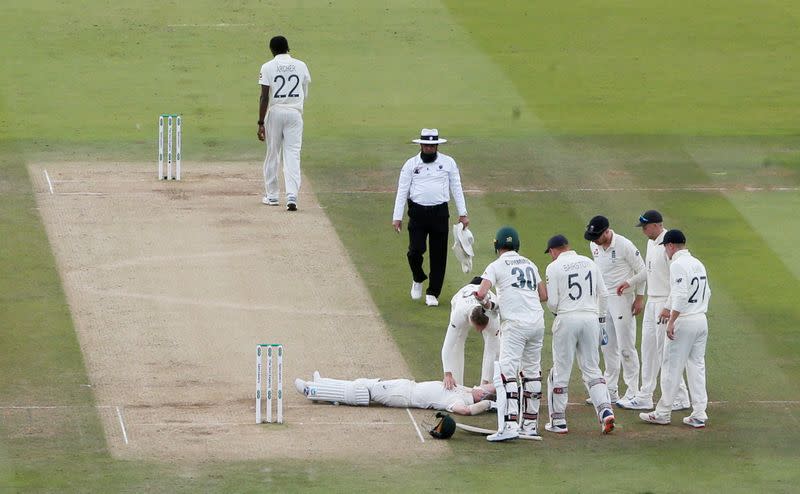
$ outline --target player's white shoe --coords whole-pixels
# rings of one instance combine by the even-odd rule
[[[297,392],[305,396],[307,396],[307,386],[305,381],[299,378],[297,378],[294,383],[296,388]]]
[[[673,403],[672,407],[672,411],[677,411],[686,410],[691,408],[691,405],[692,404],[678,400]]]
[[[527,437],[539,436],[537,424],[537,420],[524,420],[522,425],[519,429],[519,435],[522,436],[529,436]]]
[[[657,416],[653,411],[648,413],[640,413],[639,415],[640,419],[646,422],[659,425],[669,425],[671,419]]]
[[[438,301],[437,297],[436,297],[432,295],[426,295],[426,305],[430,307],[434,307],[439,305],[439,301]]]
[[[614,430],[615,426],[615,418],[613,413],[610,409],[606,409],[603,413],[601,420],[601,430],[603,434],[608,434]]]
[[[654,409],[652,400],[646,401],[635,397],[631,399],[622,398],[615,403],[620,408],[632,410],[650,410]]]
[[[278,206],[279,204],[278,200],[276,199],[271,199],[266,196],[265,195],[262,199],[262,204],[270,206]]]
[[[683,423],[694,428],[704,428],[706,425],[706,421],[695,418],[691,416],[683,418]]]
[[[555,419],[545,425],[545,430],[549,432],[560,434],[564,434],[568,433],[568,429],[567,425],[566,420],[562,419]]]
[[[423,288],[422,283],[412,282],[411,291],[411,296],[412,300],[418,300],[422,298]]]
[[[520,435],[516,423],[506,423],[504,430],[491,435],[487,436],[487,441],[494,442],[504,441],[508,440],[517,439]]]

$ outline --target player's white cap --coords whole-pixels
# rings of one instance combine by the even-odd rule
[[[422,144],[442,144],[448,141],[439,137],[438,129],[431,129],[423,128],[420,134],[420,138],[412,140],[413,143]]]

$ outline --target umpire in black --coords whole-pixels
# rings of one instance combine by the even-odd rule
[[[422,296],[422,284],[428,277],[423,269],[423,256],[429,245],[430,253],[430,277],[426,295],[426,306],[438,306],[438,298],[441,292],[446,268],[448,244],[448,234],[450,229],[448,204],[451,192],[454,199],[460,222],[467,228],[469,221],[458,168],[454,158],[438,152],[438,145],[448,141],[439,137],[437,129],[422,129],[420,137],[411,142],[420,144],[420,153],[407,160],[401,170],[393,215],[393,226],[396,232],[401,232],[404,207],[408,203],[408,217],[409,247],[407,255],[412,274],[411,298],[418,301]]]

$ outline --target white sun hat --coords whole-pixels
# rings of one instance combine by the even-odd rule
[[[462,223],[459,222],[454,224],[452,229],[453,231],[454,243],[452,248],[456,257],[461,264],[462,270],[465,273],[469,273],[472,269],[474,253],[473,245],[474,243],[474,237],[472,233],[469,229],[465,229]]]
[[[420,134],[420,138],[412,140],[413,143],[422,144],[439,144],[446,143],[448,140],[439,138],[439,134],[438,129],[431,129],[423,128]]]

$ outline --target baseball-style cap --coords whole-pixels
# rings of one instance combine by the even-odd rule
[[[603,233],[603,232],[609,228],[609,220],[604,216],[599,215],[592,218],[586,228],[586,232],[584,234],[584,238],[589,241],[594,241],[598,239]]]
[[[639,223],[634,226],[641,227],[647,224],[658,223],[662,223],[663,221],[662,215],[656,210],[648,210],[643,213],[639,218]]]
[[[674,229],[666,232],[662,242],[660,242],[660,245],[669,244],[686,244],[686,238],[684,234],[680,230]]]
[[[548,253],[550,249],[555,248],[561,247],[569,245],[568,239],[563,235],[558,234],[554,236],[549,239],[547,243],[547,247],[544,253]]]

